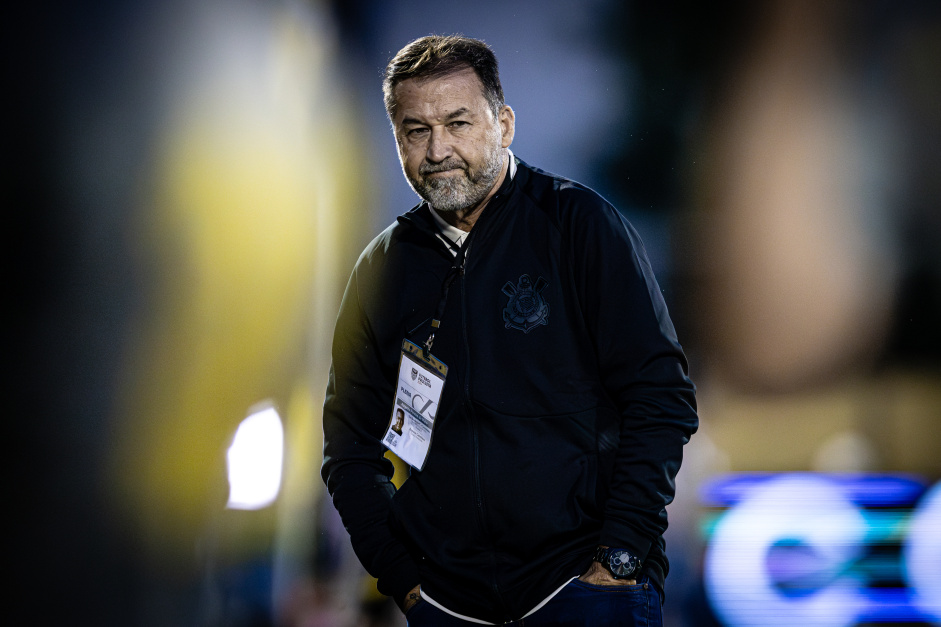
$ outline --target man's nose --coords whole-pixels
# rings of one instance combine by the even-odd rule
[[[432,128],[426,152],[426,158],[429,162],[436,163],[443,161],[452,155],[452,146],[445,128]]]

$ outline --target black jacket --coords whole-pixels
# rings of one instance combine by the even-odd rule
[[[697,427],[694,392],[684,356],[638,234],[614,208],[589,188],[518,162],[517,174],[506,181],[475,223],[465,271],[451,286],[432,353],[450,367],[435,424],[431,450],[423,471],[415,471],[396,493],[380,439],[389,423],[402,339],[424,342],[453,256],[439,238],[427,205],[422,204],[400,217],[364,250],[353,271],[339,312],[324,413],[325,455],[322,473],[361,562],[379,581],[379,590],[399,600],[418,582],[430,596],[453,611],[496,623],[518,619],[566,580],[586,570],[596,544],[627,548],[643,560],[648,575],[661,586],[668,569],[662,536],[684,445]]]

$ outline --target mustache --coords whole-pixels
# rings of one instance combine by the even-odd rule
[[[450,158],[437,164],[432,164],[425,162],[422,163],[419,168],[419,174],[424,175],[437,172],[445,171],[453,169],[458,169],[467,170],[467,165],[462,159],[456,158]]]

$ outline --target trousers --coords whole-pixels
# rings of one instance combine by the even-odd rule
[[[623,586],[597,586],[575,579],[567,585],[543,607],[525,618],[506,624],[512,627],[662,627],[662,616],[660,598],[657,588],[643,577],[637,585]],[[406,612],[407,627],[469,627],[476,624],[448,614],[426,601],[421,600]]]

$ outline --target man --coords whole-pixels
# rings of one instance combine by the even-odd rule
[[[403,409],[397,407],[396,412],[396,420],[391,428],[393,432],[397,433],[398,435],[402,435],[402,430],[404,423],[405,417]]]
[[[698,426],[693,386],[686,374],[686,362],[638,235],[616,210],[590,189],[527,165],[508,151],[515,131],[515,112],[505,104],[494,55],[482,41],[432,35],[409,43],[388,63],[383,90],[404,174],[423,202],[395,221],[364,250],[353,271],[338,316],[324,415],[325,455],[322,473],[362,563],[406,613],[409,625],[501,624],[524,619],[528,625],[660,625],[660,598],[668,568],[662,536],[684,445]],[[408,448],[390,430],[392,407],[405,408],[415,429]],[[412,464],[410,476],[396,492],[384,444]]]

